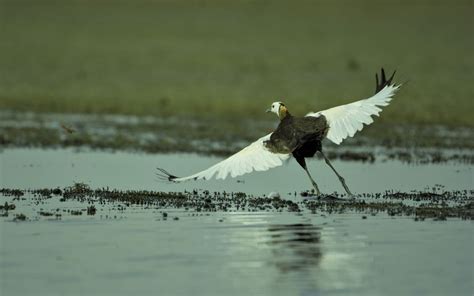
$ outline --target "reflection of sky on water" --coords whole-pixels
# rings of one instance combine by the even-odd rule
[[[383,215],[362,220],[359,215],[329,215],[325,217],[308,213],[213,213],[208,216],[191,216],[183,210],[168,210],[169,217],[180,216],[180,221],[163,221],[160,211],[137,209],[122,213],[102,212],[93,217],[78,217],[66,216],[60,221],[45,220],[22,223],[0,222],[0,285],[6,294],[33,295],[57,293],[78,294],[148,295],[160,291],[168,295],[317,295],[325,294],[384,295],[418,294],[441,295],[468,294],[472,289],[472,248],[474,236],[469,222],[459,220],[444,222],[416,222],[407,218],[388,219]],[[94,187],[129,189],[177,190],[196,188],[263,193],[278,191],[283,194],[309,187],[306,177],[295,164],[262,173],[251,174],[242,178],[246,183],[237,183],[235,179],[205,183],[167,184],[155,182],[153,172],[158,164],[183,173],[208,166],[219,159],[197,157],[193,155],[154,155],[94,152],[78,153],[68,150],[5,149],[1,153],[1,178],[3,187],[38,188],[70,185],[74,182],[84,182]],[[469,189],[472,185],[472,169],[466,165],[438,165],[416,166],[393,162],[373,164],[335,162],[355,191],[382,191],[389,187],[404,190],[419,189],[436,184],[446,185],[448,189]],[[323,164],[313,160],[311,167],[325,191],[340,190],[338,181]],[[24,201],[24,213],[31,217],[41,208],[48,210],[58,207],[51,198],[48,204],[36,205],[29,200]],[[102,219],[106,215],[118,215],[118,219]],[[84,206],[71,201],[70,208]],[[18,211],[23,205],[16,200]],[[28,285],[23,284],[28,277]]]
[[[430,222],[417,222],[404,218],[390,219],[382,215],[364,220],[358,215],[333,215],[325,217],[308,213],[301,215],[290,213],[212,213],[208,216],[191,216],[185,211],[168,211],[169,217],[180,216],[179,221],[161,220],[162,214],[158,211],[137,209],[128,210],[120,219],[102,219],[97,216],[65,217],[60,221],[41,221],[20,223],[0,222],[0,282],[6,295],[49,295],[53,292],[60,294],[80,294],[149,295],[157,291],[169,295],[303,295],[340,294],[363,295],[398,295],[402,294],[459,295],[472,291],[472,227],[468,221]]]

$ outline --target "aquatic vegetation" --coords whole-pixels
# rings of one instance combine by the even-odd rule
[[[28,217],[25,215],[21,213],[17,214],[15,214],[15,217],[14,215],[13,221],[17,222],[20,221],[24,221],[28,220]]]
[[[92,189],[80,182],[72,186],[62,189],[63,194],[55,197],[63,202],[74,201],[90,205],[82,209],[70,208],[66,205],[62,208],[72,216],[82,216],[84,211],[88,216],[93,216],[99,211],[105,208],[112,209],[116,212],[124,213],[128,209],[140,208],[149,210],[180,209],[187,211],[202,212],[279,212],[294,213],[305,212],[325,214],[359,213],[363,216],[372,215],[383,213],[389,216],[410,216],[417,220],[422,220],[429,218],[439,220],[449,218],[474,219],[474,191],[470,190],[454,191],[446,191],[438,187],[429,191],[395,192],[390,191],[373,194],[361,194],[354,198],[349,198],[335,194],[312,197],[315,193],[306,191],[299,194],[304,198],[298,198],[295,194],[287,198],[247,195],[240,192],[210,192],[206,190],[199,190],[179,192],[168,192],[137,190]],[[40,196],[45,203],[52,198],[48,195],[38,195],[38,192],[48,192],[44,189],[38,190],[20,190],[29,199]],[[38,215],[47,217],[55,215],[52,211],[40,211]],[[164,211],[160,213],[163,219],[167,219],[170,214]],[[9,188],[0,192],[9,192]],[[14,221],[23,219],[15,217]],[[1,194],[5,198],[9,196]]]

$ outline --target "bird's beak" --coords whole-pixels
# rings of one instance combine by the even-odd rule
[[[267,110],[264,112],[268,113],[272,111],[270,109],[265,109]]]

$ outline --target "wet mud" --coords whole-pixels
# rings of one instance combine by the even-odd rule
[[[200,119],[171,117],[163,118],[108,115],[103,116],[79,114],[40,114],[2,111],[0,115],[0,145],[7,148],[24,147],[47,148],[87,148],[112,151],[127,151],[151,153],[197,153],[203,155],[228,156],[241,149],[256,139],[274,130],[277,123],[273,121],[239,120],[239,124],[235,124],[235,120]],[[474,163],[474,130],[466,127],[427,126],[405,125],[391,125],[381,123],[365,128],[357,137],[345,140],[343,147],[326,142],[324,148],[328,157],[334,159],[363,162],[395,160],[411,163],[436,163],[451,162]]]
[[[441,186],[435,187],[428,191],[396,192],[390,191],[379,193],[360,194],[352,198],[338,194],[316,196],[310,191],[289,193],[283,198],[278,195],[272,196],[257,196],[239,192],[211,192],[207,190],[198,190],[178,192],[166,192],[142,190],[133,190],[125,191],[106,188],[92,189],[87,185],[82,183],[77,183],[69,187],[59,188],[27,190],[2,188],[0,193],[4,201],[0,207],[0,215],[18,221],[55,217],[57,220],[65,216],[93,216],[106,209],[115,213],[125,214],[129,211],[137,209],[159,211],[180,209],[194,214],[220,212],[274,212],[297,213],[307,212],[323,215],[354,213],[360,214],[362,219],[380,214],[384,214],[393,217],[411,217],[417,221],[426,219],[443,220],[454,218],[473,220],[474,216],[474,190],[445,191]],[[22,208],[42,207],[29,217],[22,213]],[[56,208],[52,210],[42,210],[49,204],[54,204]],[[167,212],[162,212],[162,217],[165,221],[168,217]],[[70,207],[68,203],[72,201],[80,203]]]

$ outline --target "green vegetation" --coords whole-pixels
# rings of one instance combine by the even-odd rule
[[[193,117],[265,117],[263,110],[274,100],[284,100],[294,114],[301,114],[366,97],[374,91],[374,74],[380,66],[398,70],[397,82],[408,81],[392,106],[387,109],[380,120],[386,123],[398,122],[474,126],[472,117],[474,90],[474,41],[473,6],[471,1],[356,1],[294,1],[38,1],[2,0],[0,4],[0,109],[27,110],[42,112],[109,113],[162,116],[189,115]]]

